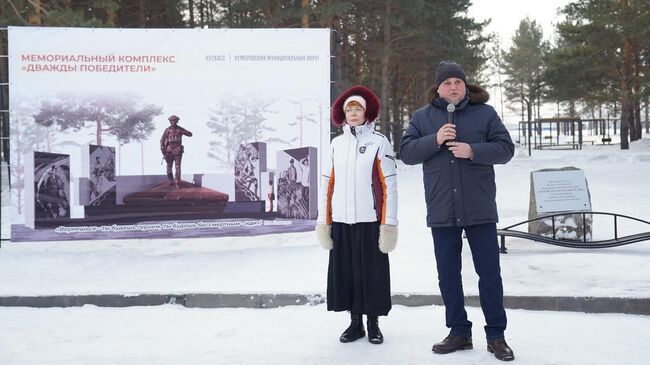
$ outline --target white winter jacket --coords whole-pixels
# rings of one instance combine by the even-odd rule
[[[317,222],[329,224],[336,222],[349,224],[378,221],[382,224],[397,225],[397,168],[390,143],[385,136],[374,131],[374,123],[367,123],[353,128],[346,124],[343,127],[343,134],[334,138],[331,143],[331,160],[323,161],[323,172],[319,197],[319,214]]]

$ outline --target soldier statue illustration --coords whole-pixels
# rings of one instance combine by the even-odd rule
[[[191,137],[192,133],[178,125],[179,117],[175,115],[171,115],[168,119],[171,125],[165,129],[160,141],[160,146],[163,157],[167,164],[167,174],[169,181],[169,185],[175,185],[178,189],[181,177],[181,161],[184,150],[182,143],[182,137],[183,135]],[[175,162],[175,178],[172,172],[172,166]]]
[[[90,181],[91,185],[91,201],[96,200],[103,191],[103,179],[102,179],[104,172],[104,166],[102,165],[100,157],[96,156],[95,162],[93,167],[91,179]]]

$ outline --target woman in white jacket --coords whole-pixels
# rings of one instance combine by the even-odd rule
[[[395,248],[397,239],[397,185],[396,164],[390,143],[386,137],[374,130],[374,121],[377,117],[380,106],[379,99],[372,91],[362,86],[353,86],[342,93],[332,105],[332,119],[335,126],[343,128],[343,133],[331,141],[331,160],[324,161],[319,203],[319,215],[316,228],[317,239],[324,248],[330,250],[327,287],[327,306],[329,311],[349,311],[351,315],[351,324],[340,337],[340,342],[351,342],[365,336],[362,315],[367,314],[368,341],[374,344],[382,344],[383,336],[378,325],[378,316],[387,315],[391,308],[390,277],[388,253]]]

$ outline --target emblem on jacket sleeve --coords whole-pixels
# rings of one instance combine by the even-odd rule
[[[360,148],[359,146],[359,151],[361,154],[365,153],[366,149],[366,146],[361,146]]]

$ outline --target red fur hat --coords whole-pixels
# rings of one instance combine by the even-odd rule
[[[345,113],[343,109],[344,102],[351,96],[355,95],[363,97],[366,102],[366,106],[365,115],[368,122],[374,122],[379,113],[380,107],[380,101],[376,94],[370,89],[360,85],[355,85],[344,91],[334,102],[332,106],[332,124],[337,127],[342,127],[345,122]]]

